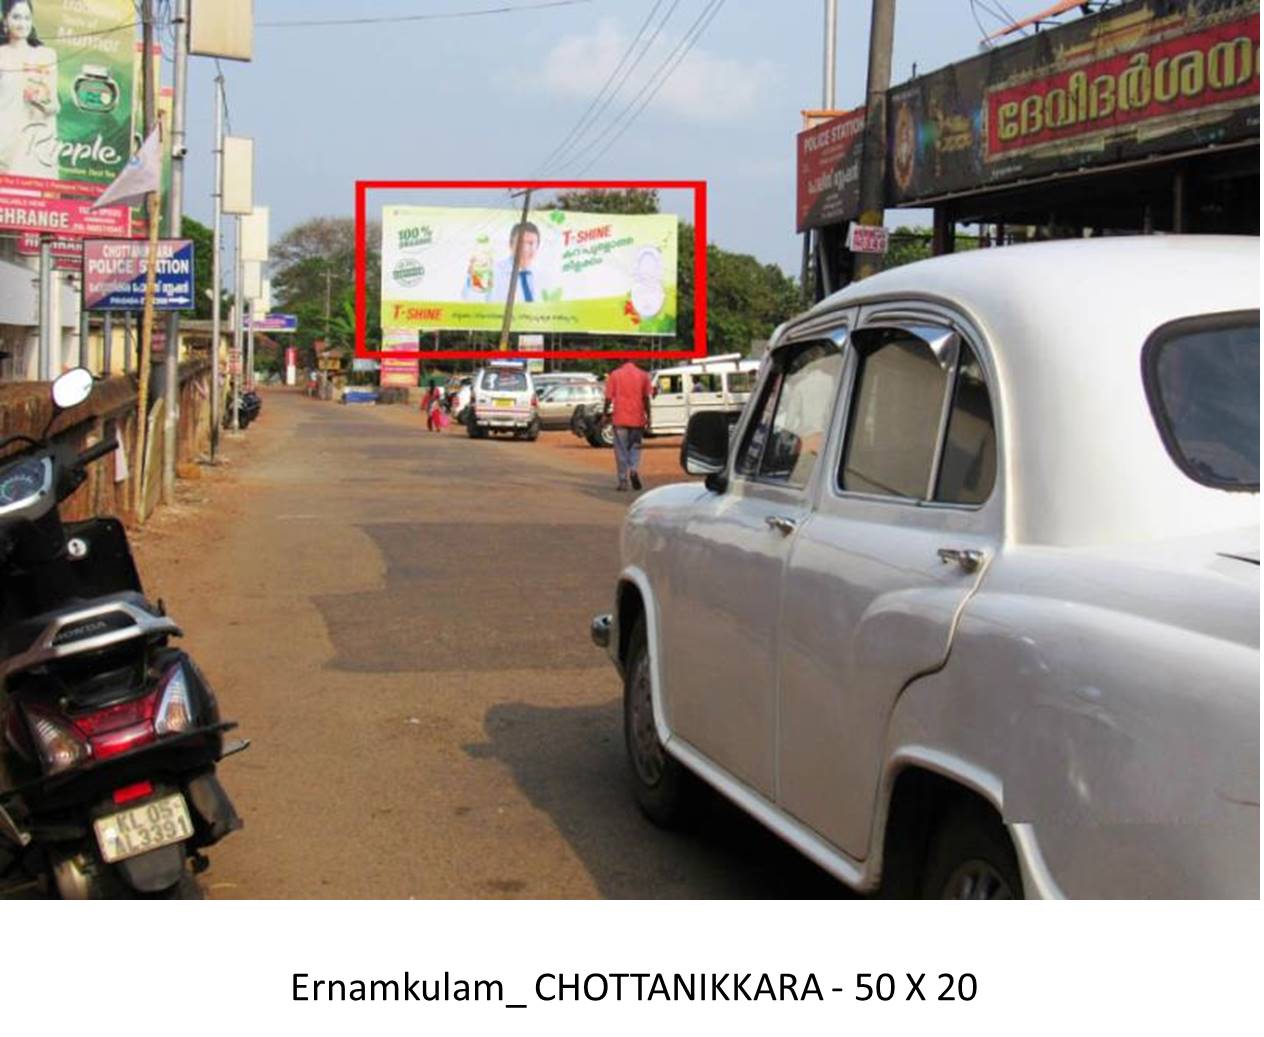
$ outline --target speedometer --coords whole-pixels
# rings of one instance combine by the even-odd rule
[[[8,509],[38,496],[45,484],[45,465],[43,461],[34,459],[21,462],[11,467],[0,469],[0,509]]]

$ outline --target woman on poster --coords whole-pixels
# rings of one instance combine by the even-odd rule
[[[2,0],[0,27],[0,173],[51,178],[58,178],[58,141],[56,119],[59,110],[57,56],[55,51],[41,42],[34,26],[33,0]]]

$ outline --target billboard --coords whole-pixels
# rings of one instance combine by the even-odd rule
[[[797,134],[797,163],[796,230],[801,232],[810,228],[840,223],[858,215],[860,165],[866,110],[862,107],[826,120]]]
[[[143,310],[148,242],[136,239],[89,239],[84,242],[84,305],[91,310]],[[192,240],[177,240],[158,241],[154,306],[159,311],[194,309],[194,252]]]
[[[1137,0],[921,77],[888,92],[887,200],[896,205],[1056,173],[1259,137],[1259,0]]]
[[[34,177],[106,184],[115,178],[130,157],[133,102],[133,47],[136,34],[136,15],[132,0],[40,0],[34,5],[26,47],[0,46],[0,180],[7,176]]]
[[[522,267],[518,277],[511,330],[521,332],[576,332],[619,335],[675,335],[677,306],[677,218],[673,215],[631,215],[584,213],[561,210],[540,210],[530,213],[523,232]],[[513,268],[513,235],[521,213],[500,209],[387,206],[383,207],[381,325],[388,328],[500,331]]]

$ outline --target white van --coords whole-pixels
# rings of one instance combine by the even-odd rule
[[[743,358],[741,354],[733,352],[652,372],[655,394],[651,402],[650,424],[647,431],[651,435],[683,434],[692,413],[713,410],[740,413],[749,397],[758,375],[761,361]]]
[[[521,362],[505,361],[491,361],[487,366],[479,369],[474,375],[471,412],[465,424],[470,438],[480,438],[493,431],[512,432],[516,438],[537,439],[540,429],[538,402],[531,375]]]

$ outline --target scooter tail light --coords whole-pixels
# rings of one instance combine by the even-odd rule
[[[76,734],[72,728],[63,725],[44,713],[28,709],[27,714],[31,732],[37,748],[50,773],[58,773],[76,766],[88,759],[91,754],[90,746]]]
[[[187,673],[182,663],[176,663],[165,674],[160,685],[159,700],[153,723],[154,731],[159,736],[184,732],[194,726],[192,702]]]

